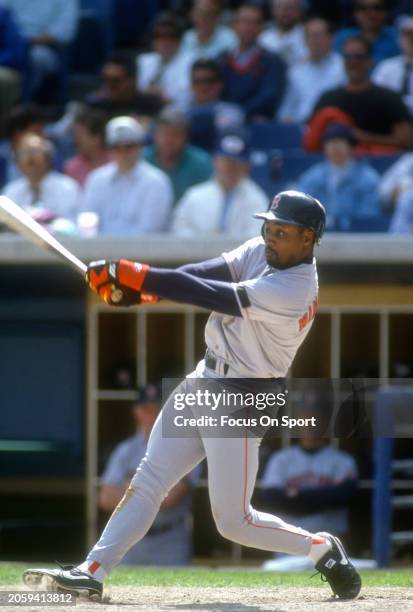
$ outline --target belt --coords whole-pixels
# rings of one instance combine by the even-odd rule
[[[172,522],[166,523],[162,525],[158,525],[160,526],[155,525],[150,528],[146,534],[146,536],[152,536],[168,532],[177,526],[184,523],[185,519],[184,517],[180,517],[180,518]]]
[[[211,352],[207,350],[205,356],[205,366],[209,369],[214,370],[212,371],[217,371],[219,362],[218,361],[212,354]],[[228,372],[229,368],[229,364],[224,362],[222,362],[223,368],[223,372],[224,376],[226,376]]]

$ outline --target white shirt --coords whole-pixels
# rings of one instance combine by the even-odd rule
[[[79,13],[79,0],[1,0],[0,4],[9,9],[15,18],[23,33],[26,37],[30,38],[47,33],[61,43],[68,43],[73,39],[76,33],[77,24]]]
[[[321,486],[336,485],[348,479],[355,479],[357,475],[357,469],[354,459],[348,454],[338,450],[331,446],[325,446],[318,451],[313,453],[307,452],[298,445],[294,445],[275,453],[269,459],[264,471],[261,484],[265,488],[295,488],[300,490],[314,488],[316,497],[316,487]],[[336,531],[341,534],[346,531],[348,522],[347,509],[339,508],[299,517],[300,527],[316,532],[321,530]],[[295,521],[292,516],[282,516],[284,520]]]
[[[398,188],[400,192],[413,189],[413,153],[406,153],[399,158],[383,175],[379,187],[380,197],[387,203],[390,203],[392,199],[392,195],[395,189]]]
[[[40,206],[53,212],[58,216],[74,220],[78,211],[79,200],[80,192],[78,184],[72,178],[55,171],[50,171],[44,178],[40,184],[38,193],[34,194],[27,178],[23,177],[17,179],[7,184],[4,189],[4,195],[15,201],[23,208],[28,208],[34,205]]]
[[[277,378],[286,376],[297,351],[312,325],[318,296],[318,284],[315,258],[310,264],[301,264],[285,270],[277,270],[266,263],[264,240],[259,236],[248,241],[236,249],[223,255],[230,269],[234,284],[234,291],[237,283],[245,288],[250,304],[247,308],[238,302],[243,317],[236,317],[215,312],[211,313],[205,328],[205,338],[207,346],[215,356],[222,359],[230,365],[230,375],[234,377],[267,378]]]
[[[258,41],[261,46],[266,49],[273,52],[279,53],[288,66],[301,61],[307,57],[308,51],[306,46],[303,26],[299,24],[287,32],[285,32],[273,25],[259,35]]]
[[[221,224],[226,194],[217,180],[213,179],[188,189],[176,206],[172,227],[172,232],[181,236],[215,236],[223,232]],[[243,178],[230,195],[229,208],[227,212],[224,233],[246,239],[255,236],[259,233],[262,222],[252,217],[253,213],[262,212],[268,208],[268,198],[258,185],[248,178]]]
[[[85,184],[82,207],[83,211],[93,211],[99,214],[99,234],[125,236],[136,236],[140,234],[165,231],[169,221],[173,198],[172,187],[169,179],[165,173],[141,159],[127,175],[120,175],[114,162],[105,165],[90,173]]]
[[[219,56],[220,54],[233,48],[238,44],[238,38],[232,29],[218,24],[210,38],[204,45],[199,42],[197,33],[195,29],[191,29],[184,34],[181,45],[182,52],[191,54],[196,59],[201,58],[209,58],[213,59]]]
[[[152,86],[159,87],[170,101],[173,106],[182,110],[186,110],[190,103],[191,97],[191,67],[195,59],[191,54],[178,52],[166,64],[162,65],[162,58],[158,53],[153,52],[139,54],[137,57],[137,88],[144,91]]]
[[[377,65],[372,74],[372,79],[376,84],[393,90],[400,93],[402,89],[405,72],[406,57],[402,55],[400,55],[382,61]],[[413,116],[413,59],[411,63],[410,74],[409,91],[407,95],[403,96],[403,99]]]
[[[304,122],[309,118],[318,99],[326,90],[335,88],[345,83],[347,80],[342,57],[337,52],[332,52],[318,62],[308,59],[296,64],[290,66],[288,73],[288,82],[287,91],[279,111],[278,116],[278,121],[300,123]]]

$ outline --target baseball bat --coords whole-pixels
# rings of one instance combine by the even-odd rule
[[[19,206],[6,196],[0,196],[0,221],[41,248],[52,252],[60,257],[67,263],[68,263],[84,277],[87,270],[87,266],[66,248],[44,228]]]

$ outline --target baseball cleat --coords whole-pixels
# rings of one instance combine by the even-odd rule
[[[43,588],[54,591],[66,591],[80,595],[87,595],[91,601],[101,601],[103,589],[103,584],[71,565],[66,566],[61,566],[61,569],[30,569],[25,571],[23,575],[23,580],[26,585],[31,588]]]
[[[326,539],[332,544],[332,549],[323,555],[320,560],[316,563],[315,568],[321,575],[323,580],[329,583],[334,595],[342,599],[355,599],[359,595],[361,588],[361,578],[360,576],[350,561],[348,556],[340,540],[331,534],[324,532],[316,533]]]

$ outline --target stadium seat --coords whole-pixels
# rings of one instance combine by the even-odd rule
[[[400,155],[375,155],[365,158],[371,165],[380,175],[387,171],[389,167],[395,163],[399,159]]]
[[[250,143],[252,148],[264,150],[279,149],[300,149],[302,145],[302,126],[294,124],[283,124],[275,123],[263,123],[252,125],[250,129]]]
[[[355,218],[351,219],[350,232],[387,232],[389,228],[391,217],[391,215],[384,214],[380,214],[374,216],[362,218]]]
[[[283,151],[279,149],[271,150],[253,150],[250,160],[251,164],[251,178],[257,182],[267,194],[270,198],[278,191],[292,187],[295,183],[298,177],[306,170],[314,164],[322,160],[324,156],[317,154],[309,154],[302,151]]]

